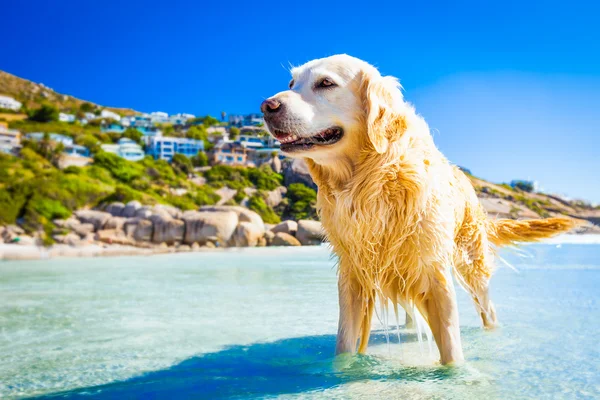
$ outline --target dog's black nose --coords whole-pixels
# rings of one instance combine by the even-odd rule
[[[281,109],[281,102],[273,98],[271,98],[262,102],[260,109],[265,114],[273,114],[279,112]]]

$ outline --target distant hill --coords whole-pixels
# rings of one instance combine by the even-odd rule
[[[106,107],[68,95],[58,93],[41,83],[36,83],[16,76],[0,70],[0,95],[4,95],[9,96],[24,104],[30,109],[40,107],[41,104],[46,103],[50,104],[65,112],[76,112],[82,103],[89,103],[96,107],[103,108],[116,112],[122,115],[131,115],[139,113],[133,109],[122,108]]]

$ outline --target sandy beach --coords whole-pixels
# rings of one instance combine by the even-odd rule
[[[111,245],[105,244],[91,244],[84,246],[71,246],[63,244],[59,244],[47,247],[31,245],[5,244],[0,244],[0,260],[28,260],[62,258],[76,258],[130,256],[150,255],[174,253],[207,252],[215,252],[232,251],[239,248],[214,248],[202,247],[192,250],[187,246],[180,249],[173,247],[165,247],[157,246],[149,248],[145,248],[115,244]],[[545,240],[543,243],[556,245],[567,244],[574,244],[589,245],[600,244],[600,234],[577,235],[573,234],[564,234],[553,238]]]

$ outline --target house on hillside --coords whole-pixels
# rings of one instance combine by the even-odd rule
[[[281,152],[280,148],[276,147],[264,147],[262,148],[253,149],[253,151],[248,152],[248,161],[252,163],[257,166],[259,166],[268,161],[272,158],[273,153],[276,153],[277,157],[281,160],[286,159],[286,155]]]
[[[126,129],[123,125],[116,122],[110,122],[101,126],[101,132],[106,133],[123,133]]]
[[[171,161],[175,154],[181,154],[187,157],[192,157],[198,154],[199,152],[204,150],[204,142],[200,140],[172,137],[152,137],[149,142],[148,149],[148,154],[152,155],[155,159],[161,159]]]
[[[264,125],[264,120],[262,114],[257,114],[253,114],[243,115],[230,115],[228,119],[229,125],[238,127],[247,126],[260,126]]]
[[[168,122],[174,125],[184,125],[190,120],[195,118],[195,116],[191,114],[181,113],[179,114],[171,115],[169,118]]]
[[[72,114],[64,113],[60,112],[59,115],[59,121],[64,122],[70,123],[75,122],[76,118],[76,116]]]
[[[249,153],[252,151],[238,142],[223,142],[218,143],[213,150],[213,164],[221,164],[233,166],[238,165],[247,165]]]
[[[153,112],[151,113],[150,114],[150,121],[154,124],[161,123],[165,123],[169,122],[169,115],[165,112]]]
[[[121,120],[121,116],[118,114],[112,111],[104,109],[104,110],[101,111],[100,116],[102,118],[112,119],[116,121],[120,121]]]
[[[7,109],[15,111],[17,111],[21,108],[22,104],[14,99],[14,98],[8,96],[0,95],[0,109]]]
[[[128,138],[122,138],[115,144],[106,144],[100,145],[103,151],[115,154],[127,160],[132,161],[138,161],[144,158],[145,154],[142,148],[139,144],[132,140]]]
[[[8,128],[8,124],[4,122],[0,122],[0,152],[11,154],[16,154],[21,146],[21,135],[20,131]]]
[[[54,133],[49,133],[48,135],[50,140],[58,143],[62,143],[66,147],[74,145],[73,138],[68,136],[60,134]],[[42,140],[47,133],[41,132],[35,132],[33,133],[29,133],[25,135],[27,139],[31,140],[38,141]]]

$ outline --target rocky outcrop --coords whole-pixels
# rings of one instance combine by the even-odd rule
[[[298,230],[298,223],[294,221],[291,220],[287,220],[280,223],[271,229],[272,233],[277,233],[281,232],[285,233],[289,235],[295,236]]]
[[[300,220],[298,223],[298,230],[295,237],[299,240],[302,245],[320,245],[323,241],[323,230],[321,222],[317,221],[304,220]]]
[[[265,201],[267,205],[273,208],[273,207],[277,207],[283,200],[287,192],[287,188],[283,186],[280,186],[273,190],[269,191],[266,192],[264,198],[265,196]]]
[[[125,222],[127,221],[127,219],[123,217],[114,216],[110,218],[109,218],[105,224],[104,229],[114,229],[123,230]]]
[[[299,158],[296,158],[291,161],[286,162],[283,169],[284,183],[285,186],[288,186],[293,183],[302,183],[311,188],[317,189],[316,185],[313,181],[305,161]]]
[[[264,223],[261,217],[255,212],[240,206],[204,206],[200,208],[200,211],[210,212],[221,211],[229,211],[234,212],[238,216],[239,222],[249,222],[255,224],[258,229],[263,233],[265,232]]]
[[[165,209],[153,215],[149,218],[153,225],[152,243],[165,243],[169,245],[182,242],[184,238],[185,228],[185,223],[181,220],[173,218],[171,213]]]
[[[119,202],[115,202],[105,206],[107,207],[103,210],[106,212],[110,213],[112,216],[117,217],[122,217],[124,212],[125,206],[123,203]]]
[[[153,226],[152,221],[146,219],[138,218],[128,218],[124,225],[124,231],[127,236],[131,237],[137,241],[146,241],[148,242],[152,240]]]
[[[283,232],[279,232],[275,234],[274,233],[274,238],[272,239],[271,244],[273,246],[301,246],[301,245],[300,241],[293,236],[289,234]]]
[[[124,208],[120,216],[127,218],[131,218],[136,216],[136,211],[142,207],[141,202],[133,200],[135,201],[130,201]]]
[[[203,246],[208,242],[216,242],[222,245],[226,245],[230,240],[238,224],[238,217],[236,213],[232,211],[187,211],[183,213],[182,218],[185,224],[185,233],[184,242],[188,244],[198,243]]]
[[[95,210],[80,210],[75,212],[75,216],[78,218],[81,223],[89,223],[93,225],[95,231],[101,230],[112,215],[106,212],[99,211]]]
[[[250,222],[240,222],[237,226],[232,238],[232,242],[231,244],[237,247],[253,247],[257,246],[264,235],[264,229],[262,229],[254,223]]]

